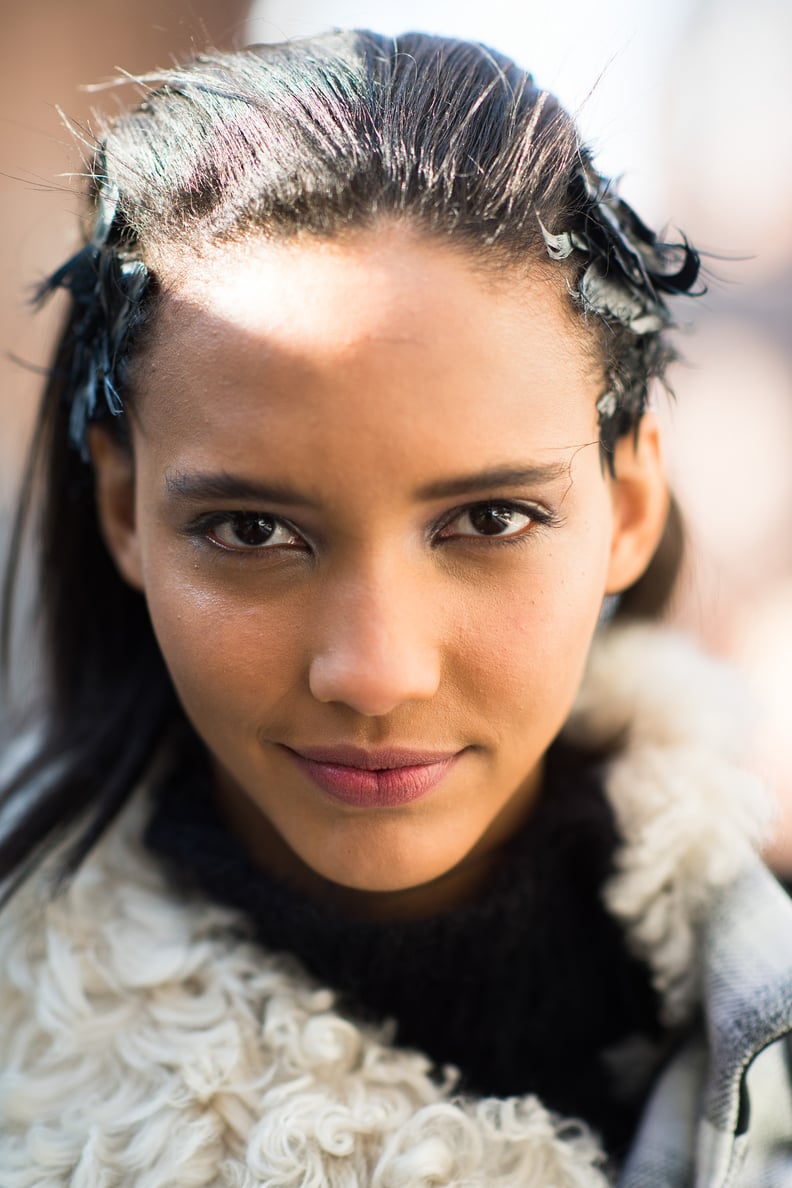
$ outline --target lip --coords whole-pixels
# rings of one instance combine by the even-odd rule
[[[427,795],[443,780],[455,765],[462,752],[393,748],[370,750],[348,745],[329,747],[306,747],[298,749],[281,745],[284,751],[301,771],[324,793],[332,799],[351,806],[365,808],[385,808],[402,806],[420,799]]]

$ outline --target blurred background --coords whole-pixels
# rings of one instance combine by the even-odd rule
[[[54,306],[33,318],[27,304],[33,284],[66,257],[78,239],[82,137],[89,142],[97,111],[109,112],[131,100],[133,88],[100,88],[121,71],[137,74],[209,45],[233,47],[344,26],[367,26],[393,35],[410,28],[480,39],[517,58],[574,113],[604,172],[622,176],[621,191],[651,225],[683,229],[697,246],[712,253],[708,296],[680,309],[679,341],[686,361],[673,369],[674,403],[660,396],[671,475],[689,526],[689,558],[672,617],[714,652],[734,660],[748,679],[755,703],[755,761],[778,791],[784,811],[773,858],[792,873],[792,139],[788,127],[792,112],[792,7],[787,0],[646,0],[486,0],[256,0],[140,0],[134,5],[115,0],[2,0],[0,76],[0,537],[17,484],[58,313]]]

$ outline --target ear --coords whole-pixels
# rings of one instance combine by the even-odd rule
[[[616,594],[631,586],[645,571],[660,542],[668,513],[669,495],[663,467],[659,427],[655,415],[648,413],[642,418],[636,438],[631,432],[616,443],[614,458],[615,477],[610,480],[614,512],[614,523],[606,593]]]
[[[136,527],[134,458],[131,449],[121,444],[106,430],[98,426],[91,426],[88,436],[88,444],[94,472],[97,510],[100,529],[106,545],[122,577],[134,588],[143,590],[143,581],[139,540]]]

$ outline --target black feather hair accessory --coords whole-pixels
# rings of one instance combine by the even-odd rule
[[[680,243],[664,243],[640,219],[632,208],[616,193],[614,183],[597,172],[585,154],[571,186],[572,228],[554,234],[538,219],[549,258],[562,262],[578,252],[585,258],[576,285],[569,285],[572,298],[584,314],[593,314],[609,326],[624,328],[632,340],[620,346],[620,366],[611,371],[610,386],[597,403],[603,447],[610,451],[618,438],[637,424],[647,405],[649,381],[656,375],[662,375],[668,362],[675,358],[675,352],[660,339],[661,332],[675,325],[664,297],[683,294],[698,296],[706,289],[694,290],[701,268],[700,256],[683,235]]]
[[[630,206],[615,193],[612,181],[599,174],[585,161],[576,175],[572,196],[581,224],[571,231],[554,234],[540,224],[548,255],[555,260],[567,259],[575,250],[588,254],[590,260],[581,277],[577,293],[582,308],[606,319],[618,321],[637,335],[657,332],[673,323],[662,294],[689,294],[699,275],[700,257],[683,236],[680,244],[663,243],[639,218]]]
[[[90,422],[123,414],[124,408],[119,389],[119,372],[131,331],[139,319],[150,278],[147,268],[141,261],[125,258],[119,244],[111,243],[118,200],[117,193],[100,190],[97,199],[97,218],[91,239],[38,288],[33,301],[40,306],[57,288],[69,291],[73,303],[71,332],[72,346],[70,383],[66,388],[69,410],[69,439],[84,459],[88,462],[87,429]]]

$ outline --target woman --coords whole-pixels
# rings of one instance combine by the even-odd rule
[[[32,759],[7,789],[1,860],[8,890],[0,946],[0,1161],[7,1184],[538,1185],[783,1183],[790,1172],[785,1039],[792,1025],[791,918],[786,900],[751,852],[765,818],[752,781],[730,759],[739,728],[711,666],[654,628],[624,621],[658,611],[670,589],[675,533],[647,389],[668,363],[666,295],[691,291],[699,268],[692,248],[659,242],[595,171],[566,114],[511,63],[479,47],[411,34],[396,41],[354,32],[200,59],[170,72],[107,132],[92,167],[94,215],[86,246],[47,282],[71,294],[22,502],[43,487],[43,601],[51,699]]]

